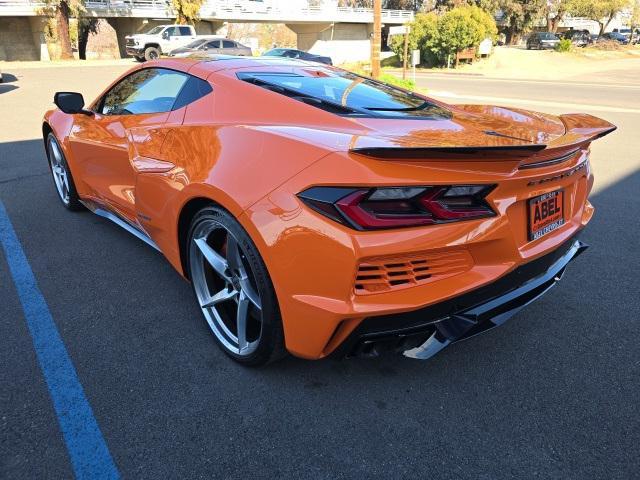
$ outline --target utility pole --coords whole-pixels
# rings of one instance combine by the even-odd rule
[[[409,33],[410,29],[409,25],[405,25],[404,42],[403,64],[403,68],[402,79],[404,80],[406,79],[406,75],[408,60],[408,47]]]
[[[381,6],[382,0],[374,0],[373,3],[374,16],[373,39],[371,61],[371,74],[374,79],[378,79],[380,75],[380,62],[381,40]]]

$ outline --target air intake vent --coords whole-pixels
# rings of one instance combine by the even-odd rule
[[[445,278],[467,271],[473,266],[473,259],[467,250],[456,249],[430,253],[416,254],[400,257],[374,257],[364,260],[358,267],[355,283],[355,294],[368,294],[381,293],[398,289],[410,287]]]

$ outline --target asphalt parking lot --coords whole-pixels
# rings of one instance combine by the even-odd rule
[[[426,363],[394,356],[377,359],[309,362],[291,358],[262,369],[246,369],[231,362],[217,349],[186,284],[159,254],[111,223],[89,213],[67,213],[59,203],[47,168],[39,123],[56,90],[76,90],[90,99],[128,65],[15,69],[2,66],[9,83],[0,86],[0,199],[85,395],[113,464],[122,478],[428,478],[483,479],[530,478],[621,479],[640,478],[640,279],[640,252],[640,76],[625,76],[625,83],[503,81],[464,76],[420,75],[419,82],[447,101],[498,103],[556,113],[583,110],[618,124],[620,130],[594,145],[591,162],[598,180],[592,198],[597,214],[582,238],[592,247],[570,266],[560,285],[498,330],[451,347]],[[0,253],[0,479],[57,479],[73,477],[72,464],[45,379],[5,253]]]

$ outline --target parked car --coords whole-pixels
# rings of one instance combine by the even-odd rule
[[[631,42],[632,38],[633,32],[631,28],[623,28],[617,29],[619,28],[614,28],[612,32],[613,33],[618,33],[622,35],[629,40],[629,44]]]
[[[526,44],[526,49],[554,49],[558,45],[560,40],[557,36],[552,33],[548,32],[534,32],[528,37]]]
[[[123,74],[87,106],[80,93],[58,92],[53,99],[57,108],[46,113],[41,127],[55,193],[66,210],[89,210],[109,220],[159,251],[192,286],[197,307],[220,348],[233,359],[247,365],[266,364],[289,352],[309,360],[335,356],[375,356],[385,351],[402,352],[406,357],[426,359],[455,342],[496,327],[553,287],[566,273],[566,267],[587,248],[577,237],[594,215],[588,197],[594,179],[589,163],[589,144],[616,129],[611,123],[587,114],[546,115],[485,105],[453,106],[331,66],[284,58],[229,57],[222,62],[163,59],[146,68],[140,65]],[[134,299],[131,309],[146,309],[144,300]],[[568,307],[585,299],[568,296]],[[194,325],[184,318],[184,329]]]
[[[614,41],[622,45],[628,45],[630,42],[630,38],[618,32],[609,32],[605,33],[599,37],[599,41]]]
[[[194,41],[197,37],[194,26],[189,25],[160,25],[153,28],[146,33],[127,36],[125,38],[126,53],[139,61],[151,60],[159,58],[162,54],[166,54],[177,48],[182,47]]]
[[[559,37],[563,39],[569,39],[573,45],[579,47],[585,47],[592,43],[591,37],[589,33],[581,30],[570,30],[560,34]]]
[[[198,38],[184,47],[179,48],[172,50],[168,55],[172,57],[187,57],[193,55],[200,55],[219,54],[241,56],[253,56],[251,48],[232,40],[219,38]]]
[[[303,60],[310,61],[332,65],[332,60],[330,57],[318,55],[303,51],[294,49],[279,48],[275,48],[264,53],[263,56],[275,56],[284,57]]]

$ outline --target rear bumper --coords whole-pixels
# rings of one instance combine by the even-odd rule
[[[474,336],[502,324],[524,307],[543,295],[561,279],[568,264],[588,247],[574,237],[549,254],[523,265],[492,283],[449,300],[414,311],[399,314],[367,318],[358,326],[333,354],[337,356],[375,356],[388,351],[403,352],[405,356],[418,359],[428,359],[452,343]]]

